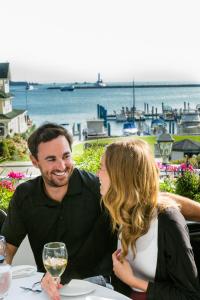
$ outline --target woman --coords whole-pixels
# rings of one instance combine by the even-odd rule
[[[119,229],[119,237],[118,250],[113,253],[113,268],[115,275],[132,289],[131,298],[137,300],[143,299],[162,300],[195,300],[200,299],[200,290],[197,272],[189,239],[188,233],[184,219],[175,203],[166,203],[161,205],[158,203],[159,179],[157,167],[147,142],[137,139],[127,141],[114,143],[108,146],[101,160],[101,167],[99,173],[101,187],[100,188],[103,202],[110,214],[113,226],[113,230]]]

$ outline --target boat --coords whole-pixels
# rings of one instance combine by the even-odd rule
[[[136,135],[138,132],[138,128],[136,126],[134,121],[130,122],[125,122],[123,125],[123,135],[127,135],[125,136],[132,135]]]
[[[157,119],[153,119],[151,123],[151,131],[152,135],[156,135],[157,136],[161,134],[165,131],[167,125],[165,121],[164,120],[160,118],[155,118]]]
[[[134,79],[133,82],[133,97],[132,102],[133,100],[133,105],[131,109],[131,118],[129,118],[129,120],[123,124],[123,135],[134,135],[138,133],[138,128],[136,127],[135,120],[135,113],[136,109],[135,104],[135,88]]]
[[[116,113],[115,111],[116,118],[116,122],[126,122],[127,120],[127,115],[124,108],[123,106],[120,112],[121,113]]]
[[[74,91],[75,88],[74,85],[67,85],[69,86],[65,86],[61,88],[60,87],[60,91],[63,91],[61,92],[66,91]]]
[[[30,90],[29,91],[34,89],[33,85],[32,85],[27,82],[26,87],[25,86],[26,90]]]
[[[180,135],[200,135],[200,115],[198,109],[193,110],[191,109],[184,111],[180,121],[177,125],[177,134]]]

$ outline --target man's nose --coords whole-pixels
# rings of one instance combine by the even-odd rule
[[[64,170],[66,167],[65,161],[63,160],[58,160],[56,165],[58,169]]]

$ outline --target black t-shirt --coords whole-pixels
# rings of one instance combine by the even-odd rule
[[[43,180],[41,176],[26,182],[18,186],[10,203],[7,217],[2,229],[2,233],[6,238],[7,242],[17,247],[19,246],[23,239],[28,234],[29,239],[38,269],[38,271],[45,271],[42,262],[42,251],[45,243],[56,241],[61,241],[65,243],[68,251],[69,258],[66,270],[62,278],[63,282],[66,282],[72,278],[82,278],[99,274],[110,275],[112,268],[111,254],[116,248],[116,237],[111,233],[110,218],[105,212],[100,203],[99,181],[97,177],[90,173],[74,169],[72,176],[70,178],[68,191],[61,203],[51,199],[45,194],[43,186]]]

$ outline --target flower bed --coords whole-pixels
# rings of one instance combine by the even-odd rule
[[[25,175],[23,173],[19,172],[15,172],[11,171],[7,176],[5,179],[1,179],[0,182],[0,209],[2,209],[5,211],[7,211],[9,204],[10,201],[12,197],[16,187],[20,182],[20,181],[25,179]]]

